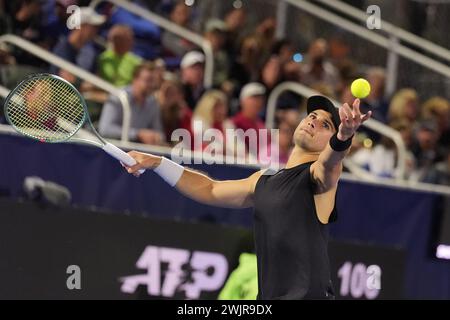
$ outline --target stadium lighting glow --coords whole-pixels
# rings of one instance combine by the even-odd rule
[[[295,62],[299,63],[303,61],[303,55],[299,53],[295,53],[292,58],[294,62]]]
[[[439,244],[437,248],[436,255],[437,258],[446,259],[450,260],[450,246],[448,245]]]
[[[243,4],[241,0],[237,0],[233,2],[233,6],[235,9],[239,9],[241,8]]]

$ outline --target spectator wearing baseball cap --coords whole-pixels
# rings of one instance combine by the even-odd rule
[[[75,11],[69,18],[67,22],[69,29],[72,29],[67,37],[61,37],[53,50],[53,53],[70,62],[71,62],[88,71],[94,72],[96,52],[92,43],[93,40],[97,34],[100,26],[106,21],[106,17],[97,13],[91,7],[81,7],[80,9]],[[59,70],[57,66],[52,66],[50,72],[61,76],[70,82],[74,83],[76,79],[73,75],[63,70]]]
[[[184,55],[182,59],[180,64],[181,70],[181,77],[185,99],[191,109],[194,109],[205,90],[203,82],[204,80],[204,69],[205,57],[202,53],[195,51],[190,51]]]
[[[266,88],[261,84],[256,82],[252,82],[247,84],[242,88],[239,96],[241,109],[232,119],[233,122],[236,128],[244,130],[244,134],[248,130],[254,130],[258,133],[260,129],[265,129],[265,125],[260,117],[260,115],[264,107],[265,101]],[[257,140],[259,146],[259,135],[257,134]],[[246,141],[246,146],[248,151],[248,141]]]

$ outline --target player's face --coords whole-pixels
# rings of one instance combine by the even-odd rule
[[[294,143],[298,146],[307,151],[316,152],[321,152],[327,145],[331,137],[336,131],[336,129],[332,121],[331,114],[323,110],[315,110],[302,120],[294,132]]]

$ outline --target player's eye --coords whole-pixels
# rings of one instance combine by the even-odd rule
[[[323,127],[327,129],[327,130],[331,128],[330,127],[325,121],[323,124]]]

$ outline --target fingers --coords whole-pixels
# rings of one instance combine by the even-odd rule
[[[367,112],[369,113],[364,114],[361,118],[361,122],[363,122],[367,120],[371,117],[372,113],[372,111]]]
[[[125,164],[121,162],[120,162],[122,166],[126,169],[128,173],[132,174],[136,177],[140,177],[140,173],[138,171],[143,168],[143,165],[139,162],[140,154],[140,153],[135,151],[131,151],[127,153],[137,162],[136,164],[132,166],[128,166]]]
[[[355,101],[353,103],[353,110],[354,118],[357,119],[361,119],[360,102],[360,100],[359,99],[355,99]]]
[[[346,118],[346,114],[343,107],[339,108],[338,110],[341,122],[345,122],[344,121]]]
[[[347,103],[345,103],[340,109],[341,122],[342,122],[347,126],[351,126],[354,120],[352,111]]]
[[[138,160],[138,158],[140,155],[140,153],[136,151],[132,151],[128,152],[128,154],[129,155],[136,160]]]
[[[347,103],[344,103],[342,107],[339,109],[342,110],[343,117],[344,118],[340,120],[347,120],[351,118],[351,110]]]
[[[127,171],[132,174],[133,174],[140,170],[141,169],[143,169],[143,165],[140,163],[136,163],[135,165],[127,167]]]
[[[341,123],[342,121],[345,125],[352,126],[356,126],[360,125],[363,121],[366,121],[371,116],[372,112],[363,115],[361,112],[360,107],[360,100],[356,99],[353,104],[351,109],[349,105],[346,103],[339,109],[339,113],[341,118]],[[342,113],[341,111],[342,108]]]

